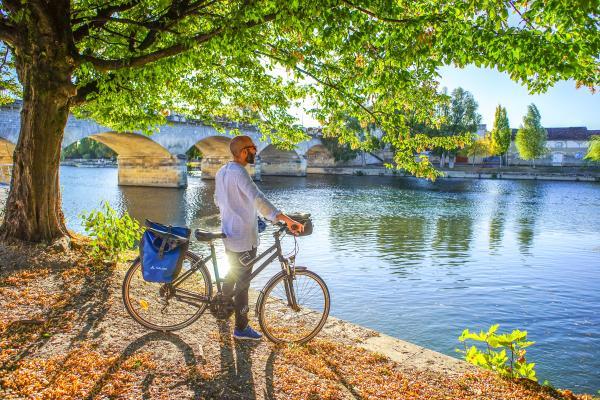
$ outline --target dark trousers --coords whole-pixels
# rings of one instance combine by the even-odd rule
[[[248,298],[249,280],[252,270],[252,266],[244,266],[242,261],[247,262],[255,257],[257,253],[257,249],[255,248],[245,252],[233,252],[226,250],[229,262],[230,268],[229,272],[225,278],[223,286],[223,292],[225,297],[231,297],[234,291],[243,288],[234,298],[235,310],[235,325],[237,329],[242,330],[248,326]]]

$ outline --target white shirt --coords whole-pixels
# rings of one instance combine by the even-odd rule
[[[236,252],[242,252],[250,250],[258,245],[257,211],[269,220],[274,221],[280,212],[273,204],[268,201],[253,181],[245,168],[234,161],[230,161],[219,169],[215,177],[215,189],[214,202],[220,208],[222,231],[227,237],[224,241],[226,250]]]

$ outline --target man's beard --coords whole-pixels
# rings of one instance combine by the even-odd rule
[[[248,152],[247,156],[246,157],[246,162],[249,164],[254,164],[255,162],[255,154]]]

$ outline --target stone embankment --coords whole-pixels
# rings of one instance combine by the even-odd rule
[[[446,168],[441,170],[444,175],[442,178],[453,179],[492,179],[515,180],[546,180],[569,181],[600,182],[600,167],[596,168],[565,168],[555,167],[529,168],[523,167],[501,168],[492,168],[470,167],[460,166],[452,169]],[[380,166],[368,166],[364,167],[308,167],[307,174],[342,175],[371,176],[386,176],[411,177],[411,175],[391,169]]]

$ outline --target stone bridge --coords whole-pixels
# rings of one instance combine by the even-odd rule
[[[215,128],[176,116],[169,117],[169,124],[161,126],[158,132],[148,137],[138,132],[115,132],[90,120],[83,120],[70,116],[65,129],[62,149],[88,136],[104,144],[117,153],[118,171],[118,181],[120,185],[175,187],[185,187],[187,183],[186,152],[195,146],[203,153],[201,165],[202,177],[211,179],[222,165],[230,159],[229,143],[234,136],[230,132],[233,126],[224,133],[219,133]],[[335,165],[335,160],[317,136],[295,146],[294,150],[282,150],[267,142],[261,140],[261,133],[252,127],[242,126],[238,128],[242,133],[252,137],[257,146],[258,155],[256,164],[248,170],[257,179],[266,175],[304,176],[313,168],[331,167]],[[0,181],[6,181],[12,166],[12,156],[20,132],[20,104],[17,103],[0,108],[0,175]],[[368,159],[369,163],[377,163],[377,159]]]

